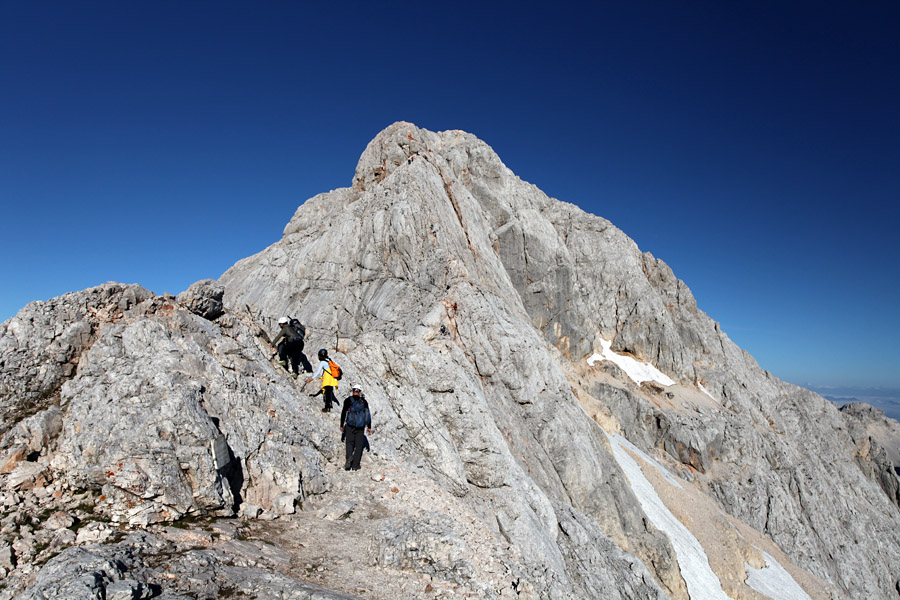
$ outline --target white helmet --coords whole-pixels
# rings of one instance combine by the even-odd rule
[[[278,320],[278,324],[280,325],[284,325],[288,324],[290,320],[287,316],[283,316]]]

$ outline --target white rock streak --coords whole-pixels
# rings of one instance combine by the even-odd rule
[[[811,600],[810,596],[802,589],[785,569],[778,563],[776,559],[766,552],[762,552],[766,562],[766,567],[758,570],[745,563],[748,577],[744,582],[751,588],[773,600]]]
[[[614,363],[621,369],[634,381],[639,384],[645,381],[654,381],[662,385],[667,386],[674,385],[675,382],[651,364],[641,362],[629,356],[617,354],[611,350],[611,342],[601,338],[601,343],[603,350],[602,354],[594,354],[586,360],[591,367],[599,360],[608,360]]]
[[[702,546],[694,535],[669,511],[651,484],[646,478],[637,462],[631,457],[618,437],[607,434],[613,449],[613,454],[629,481],[632,489],[637,497],[645,514],[657,528],[668,536],[675,551],[681,573],[687,587],[691,600],[731,600],[722,589],[720,581],[709,565],[708,558]]]
[[[720,402],[698,381],[697,380],[697,384],[698,386],[700,391],[712,399],[717,402]]]

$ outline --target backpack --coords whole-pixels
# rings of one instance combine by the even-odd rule
[[[357,428],[362,428],[366,426],[368,410],[365,405],[365,402],[362,396],[359,397],[351,396],[350,401],[350,405],[346,417],[346,425]]]
[[[294,318],[290,318],[290,325],[295,332],[300,336],[301,340],[305,337],[306,329],[298,319]]]
[[[329,366],[328,371],[331,376],[336,380],[340,380],[342,376],[342,370],[340,366],[335,362],[329,358],[327,360]]]

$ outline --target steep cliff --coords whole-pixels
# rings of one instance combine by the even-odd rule
[[[4,511],[0,567],[9,573],[7,595],[27,589],[22,597],[65,597],[66,585],[94,590],[129,589],[132,597],[215,597],[227,589],[258,597],[268,585],[323,597],[420,598],[426,593],[491,598],[896,598],[900,549],[897,478],[882,448],[857,421],[811,392],[781,382],[763,371],[699,310],[690,291],[664,263],[645,253],[608,221],[550,197],[513,175],[485,143],[461,131],[434,133],[400,122],[381,132],[362,153],[351,186],[314,197],[299,207],[277,243],[230,268],[218,282],[200,282],[177,298],[113,284],[28,306],[0,329]],[[345,472],[336,418],[273,361],[268,335],[286,313],[307,325],[307,353],[324,346],[345,369],[340,398],[352,382],[364,387],[376,429],[361,473]],[[187,536],[164,524],[197,520]]]

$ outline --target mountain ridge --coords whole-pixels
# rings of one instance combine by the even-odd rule
[[[760,598],[751,574],[776,560],[811,597],[894,597],[899,561],[897,480],[880,446],[823,398],[773,378],[730,341],[666,264],[645,252],[609,222],[554,199],[513,175],[485,143],[462,131],[432,133],[400,122],[382,131],[364,150],[350,186],[315,196],[299,207],[276,244],[237,263],[216,282],[200,282],[175,299],[120,285],[84,292],[83,310],[36,305],[3,325],[3,407],[20,413],[22,398],[60,398],[5,433],[0,449],[28,448],[44,468],[51,486],[65,470],[68,492],[98,490],[100,513],[152,532],[157,523],[198,514],[226,516],[236,510],[252,530],[258,522],[300,527],[312,505],[326,504],[346,482],[338,469],[341,451],[325,418],[311,413],[300,392],[274,370],[266,342],[278,316],[291,313],[308,325],[308,347],[331,347],[351,380],[366,388],[376,424],[378,455],[371,464],[405,483],[420,475],[448,497],[450,520],[422,523],[409,516],[377,530],[373,560],[387,573],[428,573],[434,587],[451,583],[482,597],[588,597],[612,585],[621,598],[697,596],[696,586],[711,585],[708,573],[695,581],[678,546],[685,534],[701,540],[722,593],[734,598]],[[632,454],[652,487],[697,533],[663,533],[653,522],[623,462]],[[609,359],[589,366],[587,358],[606,349],[652,365],[673,379],[675,384],[638,383]],[[47,342],[22,323],[66,311],[69,324]],[[716,534],[704,533],[678,499],[688,488]],[[153,433],[146,440],[115,431],[115,417],[124,414]],[[217,468],[208,441],[222,435],[228,445],[230,471]],[[486,524],[474,535],[457,519],[470,511]],[[467,559],[454,560],[428,540],[437,535]],[[380,514],[361,488],[355,497],[361,513]],[[43,373],[9,367],[39,358]],[[492,549],[473,550],[476,537],[499,541]],[[102,469],[93,469],[79,459],[87,447]],[[854,546],[878,530],[861,557]],[[622,455],[615,434],[633,444]],[[78,425],[95,418],[100,432]],[[37,383],[25,392],[13,380]],[[410,499],[390,505],[400,514]],[[34,443],[35,428],[47,433]]]

